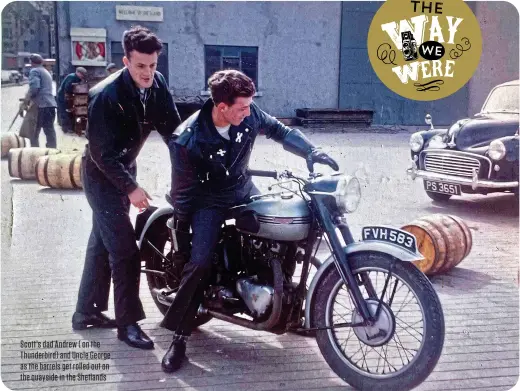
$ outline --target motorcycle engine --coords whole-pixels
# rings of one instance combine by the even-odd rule
[[[236,283],[236,290],[243,300],[251,312],[254,317],[260,317],[266,314],[272,305],[274,293],[274,289],[270,286],[258,284],[258,278],[254,276],[252,277],[239,279]]]
[[[245,270],[246,277],[239,278],[236,282],[236,291],[240,296],[252,314],[255,318],[262,317],[270,312],[273,302],[274,295],[273,280],[273,274],[268,260],[275,258],[282,261],[282,267],[286,281],[290,281],[295,268],[295,257],[293,253],[291,245],[276,241],[256,238],[244,235],[241,240],[242,244],[242,266]]]

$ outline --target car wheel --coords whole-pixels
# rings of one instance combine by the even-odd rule
[[[439,193],[426,191],[426,193],[432,200],[442,202],[448,201],[451,197],[451,195],[447,194],[443,194]]]

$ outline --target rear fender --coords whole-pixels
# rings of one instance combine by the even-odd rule
[[[136,237],[139,237],[138,244],[138,248],[141,249],[142,244],[143,240],[146,235],[152,228],[156,223],[161,223],[165,224],[167,219],[168,218],[173,215],[174,210],[173,207],[167,206],[168,207],[157,208],[147,219],[146,217],[145,212],[140,216],[139,214],[136,219],[136,227],[143,226],[142,221],[138,221],[141,219],[146,219],[144,226],[141,230],[136,228]],[[164,224],[164,230],[166,227]]]
[[[350,255],[366,252],[374,252],[389,255],[399,261],[407,262],[411,262],[423,259],[421,254],[408,251],[400,247],[387,242],[372,240],[368,241],[361,241],[349,244],[344,249],[347,261]],[[311,313],[316,290],[322,277],[329,268],[335,267],[333,255],[330,255],[322,264],[314,276],[307,293],[305,303],[305,323],[304,328],[311,328]]]

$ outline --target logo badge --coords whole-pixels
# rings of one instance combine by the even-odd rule
[[[439,1],[399,0],[387,0],[376,13],[369,28],[367,48],[371,64],[378,77],[389,89],[408,99],[426,101],[441,99],[453,94],[465,85],[476,71],[482,53],[482,38],[479,24],[471,9],[461,0]]]

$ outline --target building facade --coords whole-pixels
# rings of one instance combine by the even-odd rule
[[[71,45],[71,31],[74,35],[81,28],[106,30],[105,59],[98,64],[88,68],[90,72],[103,73],[105,64],[112,62],[121,67],[122,51],[121,40],[123,32],[132,25],[140,24],[151,29],[164,41],[165,46],[158,67],[167,79],[175,96],[195,96],[205,94],[208,75],[216,69],[229,67],[241,69],[255,80],[258,92],[257,102],[265,110],[281,117],[293,117],[295,108],[304,107],[338,107],[338,92],[341,4],[337,2],[245,2],[58,2],[59,49],[60,75],[65,76],[78,62],[74,59],[77,44]],[[80,37],[78,42],[87,37]]]
[[[14,1],[6,5],[2,11],[2,69],[7,70],[19,70],[28,62],[28,58],[31,53],[39,53],[45,58],[51,58],[55,56],[54,49],[54,6],[52,2],[22,1]]]
[[[121,39],[124,31],[135,24],[144,25],[156,33],[165,43],[158,68],[168,81],[173,94],[180,97],[205,95],[208,75],[220,68],[239,68],[254,79],[258,90],[257,102],[262,108],[278,117],[294,117],[296,108],[340,108],[373,110],[375,124],[423,125],[426,112],[432,114],[436,125],[446,125],[478,111],[491,87],[499,83],[518,78],[519,63],[518,12],[512,4],[505,2],[468,2],[480,23],[483,39],[483,52],[479,67],[472,79],[454,95],[434,102],[411,101],[394,93],[379,81],[370,64],[367,52],[367,35],[371,21],[382,2],[345,1],[341,2],[57,2],[58,48],[59,75],[63,77],[79,65],[85,66],[94,75],[103,75],[105,65],[112,61],[121,68],[123,54]]]

